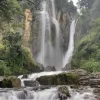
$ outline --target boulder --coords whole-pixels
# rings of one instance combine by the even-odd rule
[[[25,80],[24,83],[25,86],[28,87],[39,87],[39,82],[35,80]]]
[[[77,69],[69,71],[77,74],[81,77],[82,76],[87,76],[88,74],[88,72],[86,70],[82,69]]]
[[[93,91],[93,92],[95,95],[96,100],[100,100],[100,88],[95,88]]]
[[[67,64],[66,65],[63,69],[62,67],[62,71],[72,70],[71,69],[71,64],[69,63]]]
[[[90,77],[88,76],[82,76],[81,78],[80,76],[79,83],[81,85],[89,85],[90,83]]]
[[[53,66],[54,67],[50,66],[46,66],[48,67],[44,68],[44,71],[56,71],[56,68]]]
[[[96,85],[100,85],[100,79],[90,79],[90,84],[91,86]]]
[[[4,79],[0,81],[0,87],[3,88],[20,88],[21,86],[21,80],[18,78],[14,76],[8,76],[10,77],[5,77]]]
[[[40,69],[40,71],[44,71],[44,66],[42,64],[38,63],[37,63]]]
[[[79,84],[82,85],[88,85],[92,87],[100,87],[100,73],[90,73],[92,74],[87,74],[82,76],[82,74],[79,79]]]
[[[69,92],[68,87],[64,85],[65,86],[59,86],[58,89],[58,96],[60,99],[61,100],[65,100],[70,97],[71,97],[70,93]]]
[[[78,79],[79,81],[79,76],[77,74],[73,73],[61,73],[57,75],[44,76],[40,76],[42,77],[37,78],[37,81],[42,85],[67,85],[74,84],[78,84],[79,83]]]

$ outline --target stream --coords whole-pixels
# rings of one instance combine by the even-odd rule
[[[57,87],[52,88],[43,90],[38,90],[36,91],[28,89],[30,88],[25,88],[22,90],[10,90],[10,89],[5,92],[0,92],[0,100],[98,100],[96,99],[95,99],[95,95],[92,93],[93,89],[89,88],[85,89],[83,93],[83,91],[79,92],[70,88],[69,89],[71,96],[70,98],[64,99],[59,98],[59,94],[57,90]]]

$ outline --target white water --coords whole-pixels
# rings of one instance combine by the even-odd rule
[[[45,48],[46,50],[45,45],[45,40],[46,26],[46,2],[44,2],[42,3],[43,11],[41,11],[41,34],[42,32],[41,39],[41,49],[38,57],[37,60],[39,63],[44,64],[45,62],[44,63],[45,59],[45,52],[46,52]]]
[[[64,72],[60,71],[57,71],[55,72],[44,72],[36,73],[28,75],[28,78],[21,78],[24,76],[22,75],[17,78],[20,78],[21,79],[21,83],[22,87],[26,86],[24,85],[24,81],[28,80],[26,81],[31,80],[35,80],[40,77],[43,76],[56,75]]]
[[[52,8],[52,15],[55,20],[56,18],[56,13],[54,0],[51,0]]]
[[[52,88],[39,91],[36,91],[32,90],[32,91],[28,88],[26,88],[26,89],[17,91],[13,90],[9,90],[5,92],[0,92],[0,100],[60,100],[59,96],[58,98],[58,93],[57,88]],[[93,91],[84,92],[80,93],[72,90],[73,89],[69,89],[71,96],[72,97],[65,100],[96,100],[95,97],[95,95],[91,92]]]
[[[77,21],[73,20],[70,27],[70,35],[69,42],[68,49],[65,55],[63,62],[63,67],[65,67],[65,65],[69,63],[72,57],[74,48],[74,36],[75,32],[76,22]]]
[[[62,56],[60,44],[61,43],[60,36],[60,27],[58,21],[55,19],[53,19],[54,24],[55,24],[56,31],[56,35],[55,44],[56,42],[55,47],[56,45],[55,50],[55,57],[54,55],[55,61],[55,67],[57,70],[61,70],[62,64]]]
[[[60,36],[60,27],[58,21],[56,20],[56,16],[55,5],[54,0],[50,0],[51,4],[51,7],[49,7],[50,5],[45,1],[42,2],[42,6],[43,10],[40,12],[41,18],[40,17],[40,22],[41,28],[40,26],[41,31],[40,29],[41,33],[41,44],[40,51],[37,58],[37,62],[44,65],[44,67],[51,66],[56,66],[54,67],[58,70],[60,70],[62,66],[62,54],[60,45],[61,41]],[[51,33],[52,32],[51,29],[51,22],[53,22],[55,26],[55,33],[52,34],[55,34],[55,43],[54,47],[52,44]],[[49,11],[51,11],[52,15],[49,14]]]
[[[92,89],[88,87],[86,88],[87,87],[83,87],[83,92],[82,90],[79,92],[76,91],[76,90],[69,88],[69,91],[71,95],[71,98],[66,99],[68,100],[97,100],[95,97],[94,93],[93,95],[93,89]]]
[[[77,21],[73,20],[70,27],[70,32],[69,43],[67,52],[63,55],[63,53],[61,47],[61,35],[62,35],[61,33],[60,26],[56,18],[56,13],[55,2],[54,0],[50,0],[47,4],[47,1],[43,1],[42,3],[42,7],[43,9],[40,13],[41,16],[40,21],[40,27],[41,37],[40,35],[41,44],[40,51],[37,58],[37,62],[41,64],[45,67],[49,66],[53,66],[57,69],[55,70],[61,70],[63,66],[64,67],[69,63],[72,57],[74,48],[74,36],[75,32],[76,22]],[[55,32],[52,33],[51,27],[52,23],[51,25],[52,21],[54,24]],[[55,42],[53,46],[52,42],[52,35],[50,34],[55,34],[55,38],[54,36]],[[48,4],[50,3],[51,5]]]
[[[56,100],[54,99],[58,100],[56,99],[60,100],[58,98],[57,92],[57,89],[55,88],[50,88],[52,89],[48,89],[40,91],[30,91],[26,89],[27,90],[19,91],[10,91],[10,90],[7,92],[1,92],[0,95],[0,100]]]

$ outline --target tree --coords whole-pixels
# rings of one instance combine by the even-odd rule
[[[95,1],[96,0],[79,0],[78,3],[77,3],[80,9],[85,8],[91,9],[93,4]]]
[[[16,14],[21,11],[21,9],[19,3],[18,4],[17,0],[0,0],[0,21],[8,21],[8,22],[12,20],[12,17]]]
[[[4,45],[6,46],[7,58],[8,66],[12,67],[13,68],[15,66],[23,66],[21,61],[19,60],[21,60],[20,57],[22,57],[21,54],[21,45],[22,45],[21,41],[21,37],[20,33],[15,33],[11,32],[4,35],[6,36],[3,37]]]
[[[95,0],[95,1],[91,10],[90,15],[91,13],[92,20],[97,18],[100,17],[100,0]]]
[[[23,46],[22,43],[22,36],[21,34],[17,32],[18,33],[10,32],[6,34],[5,35],[3,38],[3,42],[6,48],[6,57],[4,61],[8,62],[7,63],[7,67],[10,68],[14,75],[15,73],[15,75],[24,74],[29,72],[33,72],[40,71],[40,69],[38,65],[36,64],[34,60],[30,49]]]

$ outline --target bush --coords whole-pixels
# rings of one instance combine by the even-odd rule
[[[11,70],[14,75],[25,74],[32,72],[36,72],[41,70],[40,69],[38,65],[36,64],[34,60],[30,49],[26,47],[25,48],[22,44],[22,36],[19,32],[15,33],[12,32],[5,34],[3,38],[3,42],[5,46],[5,53],[2,54],[6,54],[4,61],[8,62],[7,63],[7,67],[11,69]]]
[[[6,75],[7,76],[12,74],[10,70],[10,68],[8,68],[5,61],[1,60],[0,61],[0,75],[2,76]]]
[[[3,60],[4,59],[6,54],[5,51],[5,46],[4,45],[0,43],[0,59]]]
[[[30,49],[26,47],[21,46],[23,47],[21,49],[23,60],[23,64],[24,68],[25,68],[30,72],[36,72],[40,71],[40,69],[36,62],[34,60]]]
[[[92,60],[85,62],[85,64],[80,68],[82,68],[90,72],[100,72],[100,63]]]
[[[74,53],[74,55],[71,63],[73,68],[81,68],[85,69],[90,72],[100,72],[100,65],[99,67],[100,61],[100,33],[99,28],[95,27],[97,28],[91,30],[89,34],[81,40]]]

